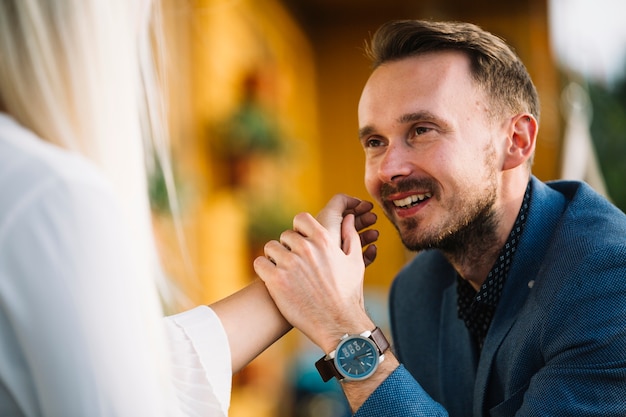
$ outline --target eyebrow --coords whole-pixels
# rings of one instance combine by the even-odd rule
[[[360,139],[373,133],[376,130],[373,128],[374,127],[369,125],[359,129],[358,134],[359,139]]]
[[[412,123],[418,121],[436,121],[442,124],[445,124],[442,119],[436,116],[432,113],[428,111],[417,111],[419,112],[408,113],[401,115],[397,120],[398,124],[403,124]],[[359,139],[369,135],[375,132],[377,130],[371,125],[367,125],[359,129]]]
[[[428,111],[419,111],[417,112],[404,114],[397,119],[398,123],[404,124],[419,121],[429,120],[430,121],[441,121],[441,119],[432,113]]]

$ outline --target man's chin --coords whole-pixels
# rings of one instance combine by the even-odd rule
[[[433,243],[431,239],[424,239],[424,237],[419,235],[417,230],[412,229],[411,231],[405,231],[400,233],[400,237],[403,244],[407,250],[415,252],[421,251],[427,249],[433,248]]]

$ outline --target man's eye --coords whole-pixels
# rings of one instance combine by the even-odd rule
[[[431,129],[426,127],[420,126],[414,128],[414,132],[413,130],[415,136],[419,136],[424,134],[430,131]]]
[[[365,141],[365,147],[368,148],[378,147],[383,145],[383,141],[377,138],[370,138]]]

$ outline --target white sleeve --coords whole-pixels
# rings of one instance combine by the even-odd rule
[[[228,413],[231,390],[232,372],[230,351],[226,333],[217,315],[207,306],[200,306],[188,311],[166,318],[167,332],[171,350],[174,382],[175,388],[181,402],[188,405],[197,404],[196,408],[204,408],[216,403],[225,417]]]

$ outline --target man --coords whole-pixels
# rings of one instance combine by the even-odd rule
[[[420,253],[396,276],[389,298],[394,347],[393,354],[378,332],[368,333],[376,327],[363,308],[362,290],[363,266],[358,236],[347,227],[342,231],[343,251],[336,247],[335,238],[305,213],[295,217],[293,230],[265,246],[266,258],[258,258],[254,265],[284,316],[328,354],[317,363],[323,377],[337,376],[356,416],[548,416],[626,416],[626,216],[584,184],[573,182],[542,183],[530,174],[538,129],[539,109],[537,93],[523,64],[503,41],[471,24],[400,21],[382,25],[368,48],[375,66],[359,102],[360,140],[366,154],[365,186],[397,229],[406,247]]]

